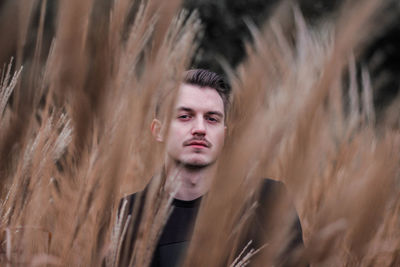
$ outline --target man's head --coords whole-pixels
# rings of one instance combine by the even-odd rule
[[[197,69],[199,70],[190,70],[185,73],[183,81],[179,89],[168,134],[167,141],[160,135],[161,124],[158,120],[154,120],[152,124],[152,131],[157,140],[161,142],[166,142],[167,160],[171,160],[176,163],[180,163],[187,166],[196,167],[204,167],[213,164],[217,159],[223,147],[226,129],[225,119],[229,106],[229,100],[230,88],[223,78],[216,73],[205,70]]]

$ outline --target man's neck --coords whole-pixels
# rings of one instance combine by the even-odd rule
[[[215,172],[215,164],[203,167],[199,167],[187,166],[180,164],[174,164],[167,169],[167,179],[175,179],[179,182],[179,187],[174,197],[176,199],[188,201],[196,199],[202,196],[208,192],[210,185],[211,179]]]

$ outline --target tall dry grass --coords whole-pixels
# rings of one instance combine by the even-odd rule
[[[1,59],[14,44],[17,57],[16,63],[3,68],[0,99],[1,125],[0,138],[2,265],[119,266],[145,266],[149,264],[157,238],[170,211],[168,188],[174,186],[160,176],[153,177],[139,238],[135,241],[132,255],[121,254],[124,244],[121,240],[129,236],[135,216],[129,217],[128,223],[115,215],[119,199],[126,194],[139,191],[162,166],[164,148],[154,142],[148,131],[157,98],[162,97],[167,104],[164,120],[168,121],[175,94],[182,72],[187,68],[196,45],[195,40],[201,28],[195,14],[190,16],[179,12],[179,1],[113,1],[77,0],[59,1],[55,34],[48,54],[44,48],[43,39],[47,1],[20,1],[9,2],[4,8],[19,18],[8,40],[1,40]],[[296,251],[291,263],[297,266],[307,262],[320,266],[395,266],[399,264],[399,225],[398,170],[400,142],[398,129],[383,121],[377,129],[372,102],[372,91],[367,70],[357,70],[353,57],[376,29],[372,23],[390,1],[352,1],[334,18],[314,28],[308,27],[297,8],[281,7],[261,32],[249,22],[254,38],[254,45],[248,47],[248,59],[235,72],[227,68],[233,85],[233,109],[229,117],[229,133],[212,188],[201,208],[192,242],[185,262],[186,266],[246,265],[252,253],[251,244],[238,259],[236,252],[243,250],[238,240],[256,204],[254,200],[262,176],[284,180],[298,210],[302,223],[306,248]],[[257,266],[280,265],[278,255],[285,249],[290,231],[290,215],[281,212],[289,204],[282,200],[269,218],[271,227],[268,231],[274,241],[249,261]],[[24,56],[24,47],[27,42],[35,12],[39,12],[39,23],[35,33],[33,54]],[[398,121],[394,105],[388,112],[388,122]]]

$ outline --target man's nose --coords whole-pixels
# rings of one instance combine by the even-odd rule
[[[192,135],[205,135],[206,133],[206,126],[204,121],[203,118],[196,118],[193,123],[192,131]]]

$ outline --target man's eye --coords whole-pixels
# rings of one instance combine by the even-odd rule
[[[207,120],[214,123],[219,122],[219,119],[214,117],[208,117]]]
[[[186,120],[190,119],[190,116],[186,114],[182,115],[180,115],[179,114],[178,119],[182,120]]]

